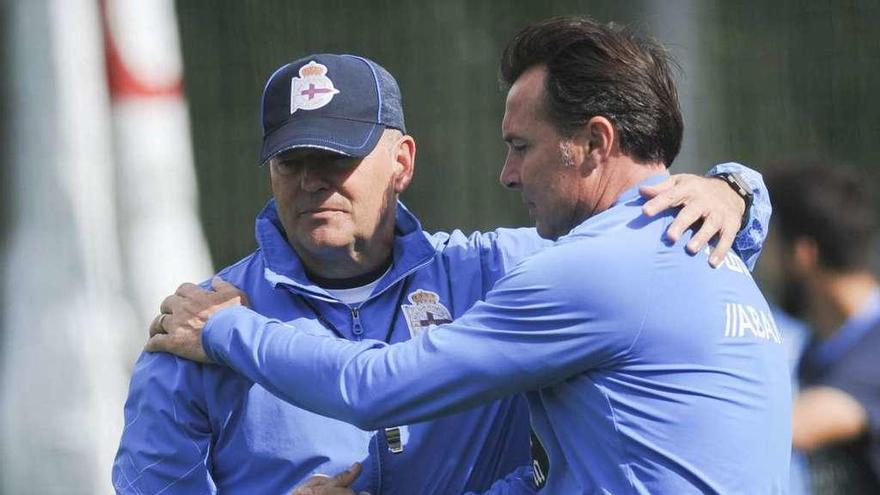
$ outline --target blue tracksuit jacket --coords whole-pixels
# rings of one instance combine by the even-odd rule
[[[684,240],[674,245],[662,240],[672,214],[653,219],[642,217],[637,188],[631,188],[611,208],[585,221],[557,242],[518,265],[496,284],[486,297],[454,322],[434,327],[405,342],[389,345],[383,342],[333,339],[313,325],[273,320],[240,306],[215,313],[205,328],[203,339],[207,353],[299,407],[371,429],[425,421],[452,414],[519,392],[527,392],[533,426],[550,459],[545,493],[560,494],[595,493],[783,493],[787,490],[791,426],[790,392],[785,350],[768,306],[744,263],[733,253],[719,270],[708,267],[706,250],[693,257],[684,251]],[[657,183],[663,175],[647,180]]]
[[[313,473],[334,473],[359,460],[366,466],[355,488],[376,494],[450,494],[485,490],[493,481],[529,461],[528,412],[524,398],[506,398],[430,422],[364,430],[285,403],[248,378],[224,366],[200,365],[165,354],[143,353],[135,365],[125,409],[125,427],[113,469],[113,483],[118,493],[156,494],[233,493],[285,493]],[[400,205],[397,218],[398,231],[392,269],[383,278],[373,295],[356,309],[345,306],[308,281],[297,258],[282,235],[272,201],[256,220],[258,251],[219,273],[222,277],[246,291],[255,310],[265,316],[325,333],[320,317],[348,340],[375,339],[394,343],[406,340],[435,324],[461,316],[520,260],[547,244],[530,229],[503,229],[487,234],[425,234],[415,218]],[[737,248],[749,261],[757,258],[769,218],[767,194],[759,175],[737,165],[721,165],[712,171],[739,170],[753,183],[756,200],[749,229],[737,238]],[[532,493],[530,471],[523,469],[497,485],[510,493]]]

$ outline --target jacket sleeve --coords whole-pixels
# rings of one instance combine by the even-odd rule
[[[449,414],[514,393],[537,389],[614,360],[627,353],[641,325],[643,306],[621,303],[633,299],[634,289],[614,278],[584,276],[616,256],[610,250],[583,257],[592,261],[576,267],[550,259],[554,247],[526,260],[500,281],[489,294],[453,323],[433,328],[408,341],[389,346],[380,341],[348,341],[310,334],[242,307],[225,308],[210,318],[201,337],[206,351],[214,360],[229,366],[291,404],[371,430],[390,425],[415,423]],[[570,246],[582,254],[582,247]]]
[[[480,249],[484,275],[484,290],[488,291],[495,282],[521,261],[531,255],[552,244],[552,241],[541,239],[534,228],[522,228],[516,229],[500,228],[488,233],[476,233],[469,237],[466,244]],[[745,228],[737,234],[733,248],[750,269],[754,269],[761,252],[768,230],[772,209],[768,191],[760,173],[744,165],[732,162],[715,165],[707,174],[712,175],[726,172],[739,174],[751,187],[754,199]],[[453,234],[449,239],[454,246],[459,237]]]
[[[476,234],[471,238],[479,247],[481,255],[481,264],[484,275],[484,293],[488,292],[498,280],[524,259],[554,243],[550,240],[542,239],[534,228],[500,228],[491,232],[480,234]]]
[[[496,282],[524,259],[552,244],[550,240],[542,239],[534,228],[499,228],[489,232],[475,232],[467,235],[457,229],[449,234],[441,233],[435,235],[442,239],[442,255],[450,273],[454,276],[464,267],[469,270],[475,261],[479,262],[480,278],[472,280],[479,283],[479,299],[483,299],[488,291],[492,289]]]
[[[769,194],[760,173],[739,163],[731,162],[717,165],[710,170],[708,176],[726,172],[739,174],[750,186],[754,197],[746,226],[738,233],[734,243],[733,248],[750,269],[753,270],[760,255],[768,230],[772,209]]]
[[[112,470],[113,488],[120,494],[191,494],[212,494],[217,492],[209,470],[209,454],[211,442],[211,428],[204,406],[201,366],[168,354],[158,353],[142,353],[135,366],[124,411],[125,425]]]

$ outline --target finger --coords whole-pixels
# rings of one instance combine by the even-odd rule
[[[701,227],[697,233],[690,240],[687,245],[687,251],[693,254],[699,252],[720,230],[720,225],[715,216],[714,215],[710,215],[705,218]]]
[[[729,229],[722,229],[719,240],[715,247],[712,249],[709,260],[710,265],[714,268],[716,268],[720,266],[724,260],[728,252],[732,246],[736,236],[734,232]]]
[[[356,461],[351,467],[344,471],[334,476],[334,480],[337,486],[346,487],[350,486],[357,478],[360,474],[362,469],[362,465]]]
[[[639,190],[640,195],[649,199],[674,187],[677,179],[673,176],[657,184],[651,185],[645,185],[640,187]]]
[[[212,280],[212,287],[218,292],[226,292],[235,293],[240,299],[241,306],[249,306],[249,301],[245,293],[236,286],[226,281],[219,277],[215,276]]]
[[[174,309],[180,306],[182,299],[179,295],[174,294],[165,298],[160,305],[160,313],[164,313],[169,314],[174,313]]]
[[[197,285],[188,282],[180,285],[175,293],[176,295],[185,297],[207,292]]]
[[[169,342],[170,336],[166,334],[158,334],[151,337],[147,342],[144,348],[145,351],[150,352],[166,352],[169,347]]]
[[[672,207],[678,206],[683,203],[683,197],[681,189],[677,188],[661,193],[645,203],[642,208],[644,214],[650,217],[652,217]]]
[[[161,313],[154,318],[149,328],[149,333],[150,337],[151,337],[157,334],[162,334],[167,333],[164,327],[164,319],[169,315],[166,313]]]
[[[329,476],[324,474],[314,474],[303,483],[296,488],[304,488],[316,486],[322,486],[327,485],[331,483],[333,479]]]
[[[703,218],[703,212],[695,207],[686,206],[679,211],[675,218],[666,231],[667,236],[672,242],[677,242],[685,231]]]
[[[721,191],[721,195],[731,200],[724,202],[735,204],[738,217],[741,219],[745,212],[746,203],[744,198],[735,192],[726,181],[718,177],[712,176],[706,178],[713,181],[719,191]]]
[[[215,291],[230,290],[230,289],[234,290],[238,290],[238,288],[232,284],[224,280],[218,276],[213,276],[211,284]]]
[[[330,486],[325,486],[307,487],[297,488],[292,495],[354,495],[353,491],[347,488],[342,488]]]

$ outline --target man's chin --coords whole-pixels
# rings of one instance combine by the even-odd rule
[[[557,240],[560,235],[559,233],[552,229],[542,222],[536,221],[535,227],[539,236],[542,238],[554,241]]]
[[[312,250],[318,251],[326,249],[336,249],[350,246],[353,241],[352,235],[347,234],[347,231],[331,224],[314,227],[303,232],[300,238],[304,244],[308,244]]]
[[[805,283],[800,283],[795,280],[792,279],[784,281],[781,288],[780,301],[780,305],[783,310],[790,315],[796,318],[802,319],[807,316],[808,300],[808,294]]]

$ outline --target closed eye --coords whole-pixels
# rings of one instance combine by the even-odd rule
[[[507,142],[509,150],[515,153],[520,154],[524,153],[529,147],[527,143],[517,140]]]
[[[302,164],[292,160],[282,160],[277,158],[273,158],[270,162],[270,167],[274,169],[275,173],[282,176],[287,176],[292,175],[297,172],[298,169]]]

